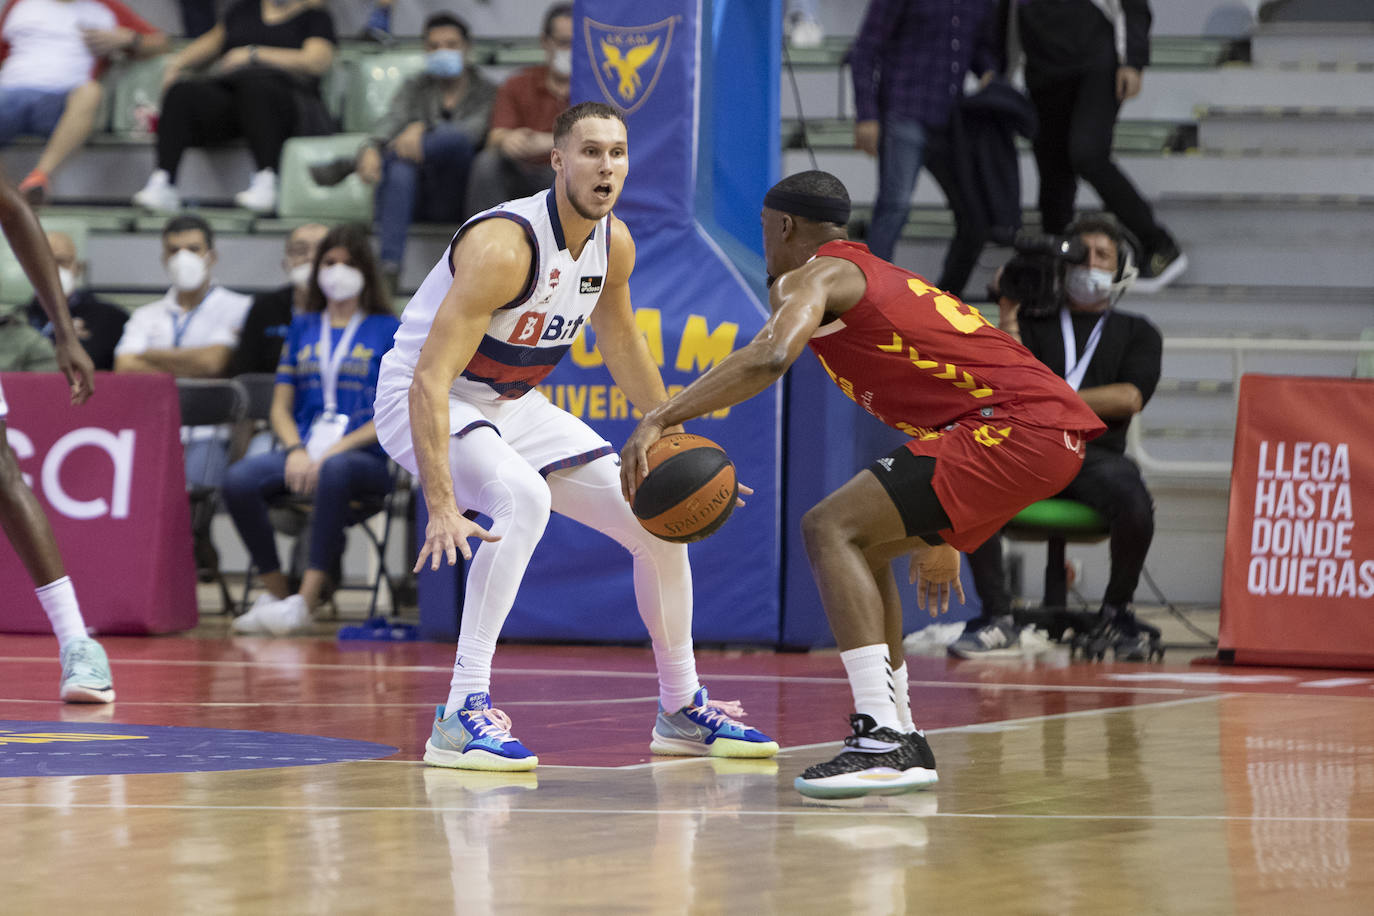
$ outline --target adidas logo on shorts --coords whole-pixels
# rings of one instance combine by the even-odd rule
[[[876,463],[882,466],[885,470],[890,472],[892,469],[894,461],[892,457],[884,457],[877,459]]]

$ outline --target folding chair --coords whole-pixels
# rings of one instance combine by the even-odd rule
[[[244,419],[248,405],[248,396],[243,386],[234,379],[180,379],[176,379],[180,409],[180,419],[183,427],[197,427],[235,425]],[[193,484],[188,480],[187,487],[198,566],[208,572],[209,580],[219,584],[225,613],[231,613],[234,604],[226,581],[219,567],[217,554],[210,539],[210,527],[219,504],[220,490],[217,485]]]

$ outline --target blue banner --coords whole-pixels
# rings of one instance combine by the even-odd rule
[[[630,171],[616,212],[636,238],[637,260],[631,286],[637,321],[671,391],[684,386],[754,336],[767,316],[766,305],[702,226],[696,212],[698,159],[703,101],[701,75],[717,49],[703,38],[699,0],[583,0],[575,5],[572,102],[596,100],[620,109],[628,124]],[[780,631],[780,465],[779,454],[780,390],[776,387],[750,401],[686,425],[688,430],[716,441],[731,455],[741,481],[757,491],[717,534],[691,546],[697,641],[775,644]],[[647,637],[634,603],[630,557],[619,544],[555,515],[531,563],[504,635],[519,638],[641,642]],[[636,425],[632,410],[605,368],[588,330],[542,388],[553,403],[579,416],[619,448]],[[777,52],[752,46],[733,51],[756,58],[757,79],[728,87],[732,96],[773,98],[753,104],[755,110],[771,110],[776,131]],[[758,161],[741,161],[756,186],[737,189],[754,214],[776,170],[776,144],[739,152]],[[766,16],[776,2],[757,4]]]

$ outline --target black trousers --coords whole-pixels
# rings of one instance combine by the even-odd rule
[[[1027,71],[1027,88],[1039,119],[1039,131],[1033,146],[1039,173],[1039,202],[1044,232],[1059,235],[1073,221],[1077,177],[1082,178],[1098,192],[1107,210],[1113,213],[1148,251],[1160,246],[1169,236],[1156,222],[1152,209],[1110,156],[1113,132],[1120,105],[1115,96],[1115,68],[1051,77]]]
[[[1089,443],[1082,470],[1058,496],[1087,504],[1102,514],[1109,523],[1111,565],[1109,579],[1102,603],[1124,608],[1132,602],[1154,533],[1154,504],[1134,461],[1122,454],[1104,449],[1095,449]],[[1001,537],[996,535],[968,556],[970,570],[983,605],[983,617],[990,618],[1010,613],[1010,602],[1003,573]]]
[[[962,298],[968,280],[990,235],[990,227],[981,205],[968,197],[956,176],[950,133],[946,131],[930,131],[927,142],[925,166],[942,190],[953,215],[955,233],[948,248],[936,286]]]
[[[169,172],[174,180],[183,154],[187,148],[217,144],[241,137],[247,141],[258,170],[277,167],[283,145],[294,133],[297,120],[296,88],[287,74],[264,68],[234,72],[229,78],[183,80],[173,84],[167,91],[159,118],[157,142],[157,167]]]

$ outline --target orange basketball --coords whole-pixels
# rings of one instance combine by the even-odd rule
[[[680,433],[662,437],[647,450],[649,472],[635,493],[632,510],[647,531],[664,540],[683,543],[702,539],[715,532],[731,514],[739,494],[734,465],[720,446],[702,436]]]

